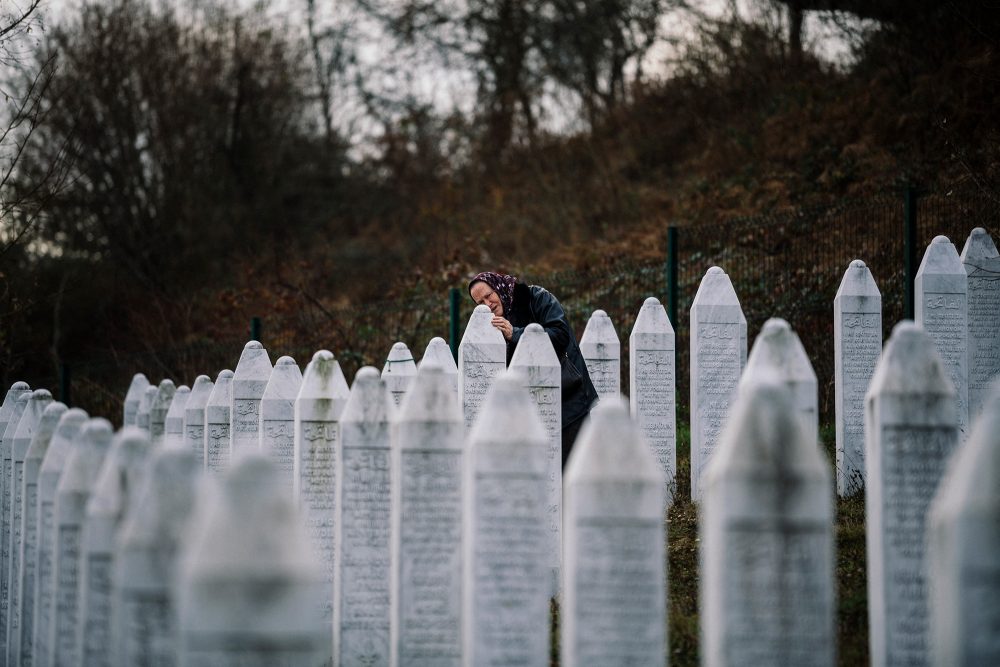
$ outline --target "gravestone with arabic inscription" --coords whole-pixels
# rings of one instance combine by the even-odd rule
[[[205,469],[212,475],[219,476],[229,467],[231,459],[231,420],[233,371],[227,369],[220,372],[214,384],[205,409],[204,450]]]
[[[478,305],[473,311],[460,344],[458,356],[459,378],[459,399],[463,414],[466,429],[470,429],[478,413],[481,404],[494,378],[506,368],[507,358],[507,348],[505,340],[499,330],[492,326],[492,313],[488,306]]]
[[[234,372],[231,397],[231,460],[234,461],[247,452],[258,452],[260,448],[260,403],[273,370],[268,354],[260,342],[253,340],[246,343]]]
[[[136,408],[136,418],[135,425],[144,430],[148,435],[150,432],[150,423],[152,403],[158,392],[158,387],[151,384],[145,388],[140,396],[139,402]]]
[[[166,415],[165,424],[164,446],[171,447],[185,447],[184,417],[191,390],[187,385],[181,385],[177,389],[171,402],[170,407]]]
[[[618,397],[621,393],[621,345],[613,322],[604,310],[596,310],[589,319],[579,343],[580,350],[584,357],[588,372],[599,397]]]
[[[294,463],[294,414],[295,400],[300,390],[302,382],[302,374],[294,359],[288,356],[282,356],[277,361],[272,371],[260,403],[260,452],[277,466],[288,490],[290,497],[293,491]]]
[[[970,421],[980,414],[993,380],[1000,376],[1000,254],[988,232],[983,227],[977,227],[970,233],[960,257],[968,276],[968,384]]]
[[[441,366],[454,389],[457,396],[458,390],[458,368],[455,359],[447,342],[442,337],[434,337],[429,342],[418,366],[427,363],[432,363]]]
[[[166,417],[176,392],[176,388],[173,381],[169,379],[164,379],[160,383],[150,405],[149,432],[151,446],[156,447],[162,445],[165,439],[166,425]]]
[[[200,465],[205,466],[206,435],[206,410],[208,402],[214,387],[212,380],[206,375],[199,375],[195,380],[184,411],[184,428],[185,446],[194,453]]]

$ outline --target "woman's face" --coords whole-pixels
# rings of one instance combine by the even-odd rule
[[[485,282],[479,281],[472,286],[470,293],[475,303],[479,305],[485,305],[489,307],[495,317],[503,317],[503,307],[499,295]]]

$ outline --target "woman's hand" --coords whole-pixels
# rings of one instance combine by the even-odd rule
[[[507,341],[511,340],[513,328],[511,323],[506,318],[495,316],[492,319],[492,325],[499,330]]]

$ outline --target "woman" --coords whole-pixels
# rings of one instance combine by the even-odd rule
[[[572,329],[558,300],[542,287],[518,282],[514,276],[482,271],[469,282],[469,292],[475,304],[488,306],[493,314],[492,325],[502,333],[507,342],[507,360],[509,364],[524,328],[531,323],[539,323],[549,336],[562,367],[562,463],[564,467],[583,421],[598,397]]]

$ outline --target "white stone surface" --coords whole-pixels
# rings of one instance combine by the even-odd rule
[[[882,348],[882,305],[881,294],[870,271],[863,261],[857,259],[852,261],[843,278],[834,301],[834,352],[837,491],[840,496],[845,497],[864,489],[865,481],[864,436],[864,398]]]
[[[866,487],[866,523],[869,629],[871,664],[875,667],[900,664],[927,665],[928,614],[926,590],[925,546],[927,509],[943,473],[946,462],[958,443],[955,390],[931,337],[912,321],[897,323],[876,368],[867,394],[865,417],[867,482]]]
[[[333,584],[335,568],[334,524],[337,494],[335,465],[340,447],[340,418],[350,393],[343,371],[332,353],[324,349],[315,353],[304,374],[300,391],[295,401],[294,476],[294,499],[305,520],[316,561],[320,564],[324,583],[322,613],[327,628],[332,634],[333,604]],[[332,637],[326,650],[332,652]]]
[[[185,446],[192,451],[201,466],[205,467],[205,455],[206,443],[205,430],[207,405],[214,387],[212,380],[206,375],[199,375],[194,383],[184,411],[184,424]]]
[[[36,389],[31,394],[13,437],[10,448],[4,448],[5,469],[9,450],[11,474],[4,479],[4,522],[5,538],[1,573],[5,579],[5,586],[0,604],[0,655],[10,663],[10,635],[18,631],[21,601],[20,582],[21,553],[23,541],[24,479],[24,460],[39,425],[45,409],[52,401],[51,393],[44,389]]]
[[[502,334],[491,324],[493,315],[486,305],[478,305],[471,315],[459,347],[458,357],[459,379],[459,400],[467,430],[471,428],[483,400],[494,378],[506,369],[506,343]]]
[[[186,405],[190,397],[191,389],[186,385],[182,385],[176,389],[165,419],[165,433],[163,442],[164,446],[176,448],[186,446],[184,424]]]
[[[158,387],[154,385],[149,385],[143,391],[136,409],[136,418],[135,425],[150,434],[150,423],[152,403],[158,392]]]
[[[51,654],[50,632],[54,613],[54,577],[56,556],[55,549],[56,526],[55,519],[55,503],[57,487],[71,450],[88,418],[86,412],[77,408],[70,408],[60,419],[45,455],[38,477],[38,519],[36,529],[38,541],[38,566],[35,587],[35,615],[31,641],[34,664],[48,665]]]
[[[702,664],[708,667],[739,664],[756,665],[811,665],[832,667],[835,663],[836,631],[833,483],[831,472],[818,447],[815,426],[803,422],[798,390],[787,379],[787,365],[753,361],[762,339],[758,337],[725,429],[703,479],[704,489],[700,520],[700,611]],[[777,361],[797,358],[796,341],[789,335],[776,332],[771,344]]]
[[[548,335],[540,324],[530,323],[524,329],[511,360],[510,368],[517,372],[523,387],[527,389],[546,432],[546,458],[548,543],[546,551],[546,558],[550,568],[550,595],[557,595],[560,584],[562,507],[562,455],[561,451],[562,431],[561,372],[560,362]]]
[[[289,497],[292,497],[294,472],[294,407],[302,382],[302,374],[294,359],[288,356],[282,356],[277,361],[272,371],[260,403],[260,417],[259,448],[262,454],[277,466],[284,481]]]
[[[5,502],[9,504],[11,493],[7,480],[11,475],[11,464],[5,465],[4,459],[12,460],[12,441],[22,415],[30,397],[31,391],[27,383],[19,381],[13,384],[7,392],[0,411],[0,512],[2,512]],[[0,516],[0,561],[2,561],[2,555],[7,533],[2,532],[3,520]],[[4,586],[5,582],[0,582],[0,589]],[[10,428],[9,435],[6,431]]]
[[[960,257],[968,276],[968,383],[970,424],[981,413],[982,405],[987,398],[991,382],[1000,375],[1000,253],[985,228],[977,227],[972,231],[965,244]]]
[[[313,666],[326,664],[331,651],[329,622],[316,613],[326,588],[294,505],[281,485],[275,466],[259,455],[252,454],[233,464],[216,491],[198,501],[187,541],[181,550],[177,593],[181,665],[213,667],[260,666]]]
[[[390,416],[394,401],[374,367],[364,367],[358,371],[341,418],[341,446],[337,452],[337,492],[335,524],[334,637],[334,666],[366,665],[387,667],[389,663],[390,629],[390,511],[391,493],[390,456]]]
[[[665,501],[668,506],[672,503],[676,493],[676,360],[675,333],[665,309],[656,297],[648,297],[639,311],[629,339],[629,388],[630,414],[642,430],[658,461],[666,483]]]
[[[205,408],[204,453],[205,468],[211,475],[220,475],[229,467],[231,458],[231,420],[233,372],[227,369],[220,372],[213,387]]]
[[[469,437],[466,511],[463,586],[463,664],[548,667],[549,661],[549,594],[551,587],[551,552],[548,469],[549,459],[548,435],[540,419],[532,414],[534,402],[517,369],[498,375]]]
[[[231,454],[233,462],[247,452],[260,452],[260,403],[273,370],[268,354],[260,342],[252,340],[245,345],[235,370],[232,384],[231,407]]]
[[[400,482],[392,487],[391,665],[432,664],[442,667],[461,665],[462,542],[464,502],[463,481],[465,460],[463,415],[440,367],[428,365],[420,369],[405,399],[393,428],[392,462],[393,478]]]
[[[141,373],[137,373],[133,376],[125,397],[123,409],[123,426],[132,426],[136,425],[136,419],[139,403],[143,394],[150,384],[145,375]]]
[[[175,383],[170,379],[163,379],[157,388],[157,392],[151,400],[149,420],[149,434],[151,445],[156,448],[164,443],[166,428],[166,417],[176,391]]]
[[[395,406],[399,406],[408,388],[416,374],[417,368],[413,355],[404,342],[396,342],[392,346],[382,370],[381,376],[394,399]]]
[[[79,577],[80,622],[77,627],[75,655],[81,656],[81,664],[90,667],[112,667],[112,655],[109,649],[112,645],[112,576],[118,566],[114,559],[116,539],[127,510],[137,501],[137,489],[142,485],[151,444],[145,433],[134,427],[126,427],[114,437],[87,503],[82,536],[82,547]]]
[[[421,359],[419,366],[428,363],[439,365],[447,376],[457,395],[458,391],[458,367],[455,359],[447,342],[442,337],[434,337],[429,342]]]
[[[567,464],[565,479],[564,534],[564,581],[560,620],[562,665],[663,665],[666,661],[666,536],[663,516],[665,481],[641,428],[632,420],[622,399],[606,399],[595,407],[583,428]]]
[[[12,630],[9,634],[9,664],[29,665],[33,663],[33,636],[36,584],[38,565],[38,482],[41,466],[60,419],[67,410],[67,406],[60,402],[52,402],[45,408],[25,457],[24,466],[23,490],[24,506],[22,514],[21,529],[23,537],[18,576],[21,604],[12,614],[10,622]]]
[[[971,437],[953,456],[931,504],[928,521],[928,567],[931,663],[939,667],[990,665],[1000,665],[1000,636],[997,631],[997,620],[1000,616],[1000,382],[995,382],[987,396],[981,416],[974,422]]]
[[[54,667],[71,667],[79,664],[81,657],[76,642],[81,615],[79,587],[81,576],[82,537],[86,506],[96,482],[112,439],[112,425],[104,418],[94,418],[87,421],[74,439],[58,484],[55,501],[54,544],[55,565],[53,575],[53,612],[49,635],[50,656],[47,662]],[[45,665],[45,656],[39,656]]]
[[[694,501],[701,499],[701,477],[716,447],[746,359],[746,321],[736,294],[728,275],[720,267],[711,267],[702,280],[692,303],[690,315],[691,494]]]
[[[30,393],[30,386],[25,382],[19,381],[12,384],[12,385],[5,395],[4,401],[0,407],[0,439],[3,438],[13,412],[15,403],[20,396]],[[0,489],[2,489],[2,483],[0,483]]]
[[[124,667],[146,665],[161,665],[167,667],[177,664],[179,636],[176,617],[175,578],[177,557],[195,502],[204,471],[196,454],[191,449],[161,449],[151,455],[147,471],[122,524],[115,552],[114,589],[112,631],[114,664]]]
[[[31,399],[31,390],[19,394],[13,400],[8,423],[0,444],[0,505],[0,578],[0,607],[2,611],[4,624],[0,626],[3,642],[0,658],[6,658],[6,610],[9,599],[9,583],[8,576],[10,556],[10,523],[12,507],[12,494],[11,484],[13,461],[13,441],[23,416]]]
[[[589,319],[579,343],[590,377],[600,398],[617,397],[621,394],[621,345],[613,323],[605,311],[600,309],[594,311]]]
[[[916,321],[930,336],[944,364],[956,393],[958,428],[963,437],[967,435],[969,419],[968,390],[968,303],[967,294],[968,276],[955,247],[945,236],[937,236],[927,248],[915,278],[915,307]]]

